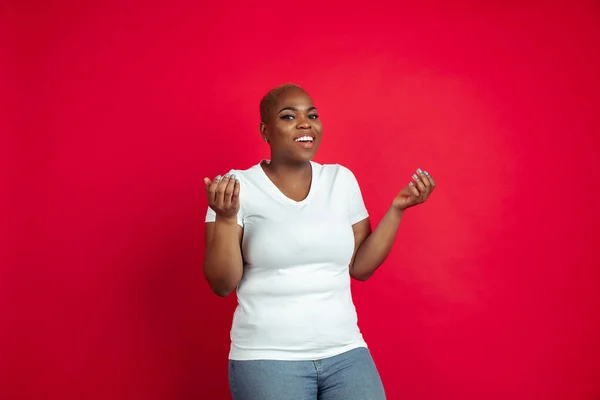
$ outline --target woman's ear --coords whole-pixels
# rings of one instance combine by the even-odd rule
[[[264,141],[268,143],[267,128],[265,123],[263,122],[261,122],[260,125],[260,130],[261,136],[262,136]]]

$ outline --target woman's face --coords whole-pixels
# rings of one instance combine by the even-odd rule
[[[272,158],[277,158],[293,162],[300,162],[309,161],[315,156],[321,142],[322,130],[322,125],[316,109],[310,96],[302,90],[297,88],[292,88],[286,90],[278,95],[272,107],[267,120],[261,126],[261,133],[271,146]]]

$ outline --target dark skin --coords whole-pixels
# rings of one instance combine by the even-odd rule
[[[263,138],[271,146],[271,162],[260,164],[266,174],[281,192],[292,200],[300,201],[306,198],[310,189],[312,177],[310,162],[314,157],[321,143],[322,135],[322,125],[312,99],[305,91],[299,88],[290,88],[280,93],[276,98],[266,118],[260,125],[260,131]],[[222,178],[218,177],[212,181],[205,177],[205,184],[209,206],[214,210],[217,215],[215,222],[206,224],[206,248],[204,268],[205,276],[213,291],[220,296],[228,296],[237,286],[243,274],[243,264],[241,250],[242,229],[237,223],[240,186],[235,177],[226,176]],[[389,209],[374,231],[372,231],[369,217],[353,225],[355,248],[349,270],[353,278],[363,281],[369,278],[385,260],[390,252],[403,216],[406,209],[425,202],[435,187],[435,183],[431,175],[418,169],[411,182],[407,185],[395,196]],[[297,142],[297,138],[307,136],[313,137],[313,143],[304,145]]]
[[[271,162],[262,164],[263,170],[284,195],[296,201],[302,201],[309,193],[312,177],[312,169],[309,162],[314,158],[321,142],[322,132],[322,125],[312,99],[302,89],[289,89],[279,95],[269,114],[269,119],[260,123],[260,131],[263,138],[271,146]],[[314,138],[313,145],[309,148],[303,148],[294,140],[301,136],[310,136]]]

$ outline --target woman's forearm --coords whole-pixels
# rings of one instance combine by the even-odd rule
[[[213,227],[213,231],[207,239],[204,263],[204,274],[212,289],[216,294],[223,297],[228,295],[233,292],[241,279],[243,270],[243,264],[240,243],[240,228],[235,221],[221,220],[218,216]]]
[[[357,250],[352,267],[351,272],[352,277],[359,280],[367,280],[385,260],[389,255],[405,210],[399,210],[391,206],[376,228],[363,242]]]

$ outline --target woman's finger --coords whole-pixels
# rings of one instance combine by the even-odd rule
[[[209,204],[209,205],[214,206],[216,199],[216,190],[221,177],[219,174],[210,184],[207,188],[207,196]]]
[[[224,200],[223,207],[224,209],[228,209],[231,207],[232,203],[232,196],[234,191],[235,185],[235,175],[232,175],[228,177],[228,181],[224,192]]]
[[[422,171],[419,167],[417,170],[417,174],[427,190],[428,191],[430,190],[431,184],[431,183],[428,178],[424,171]]]
[[[434,189],[436,184],[435,183],[432,176],[426,171],[424,171],[424,175],[426,175],[431,185],[431,189],[433,190]]]
[[[204,179],[205,189],[209,205],[209,207],[212,202],[213,197],[214,199],[214,194],[211,194],[210,189],[212,182],[208,177],[205,177]]]
[[[413,178],[415,187],[417,187],[418,191],[419,191],[420,195],[422,195],[426,193],[426,188],[419,176],[420,175],[414,174],[413,173],[412,178]]]
[[[240,183],[238,179],[235,179],[234,190],[232,196],[232,207],[236,207],[235,208],[239,207],[239,201],[240,187]]]
[[[226,202],[225,195],[225,191],[229,182],[229,174],[225,174],[220,180],[217,186],[216,190],[216,194],[215,203],[217,207],[221,209],[224,208],[225,200]]]
[[[421,194],[420,193],[415,184],[416,183],[410,182],[409,181],[409,186],[412,194],[416,197],[417,197]]]

